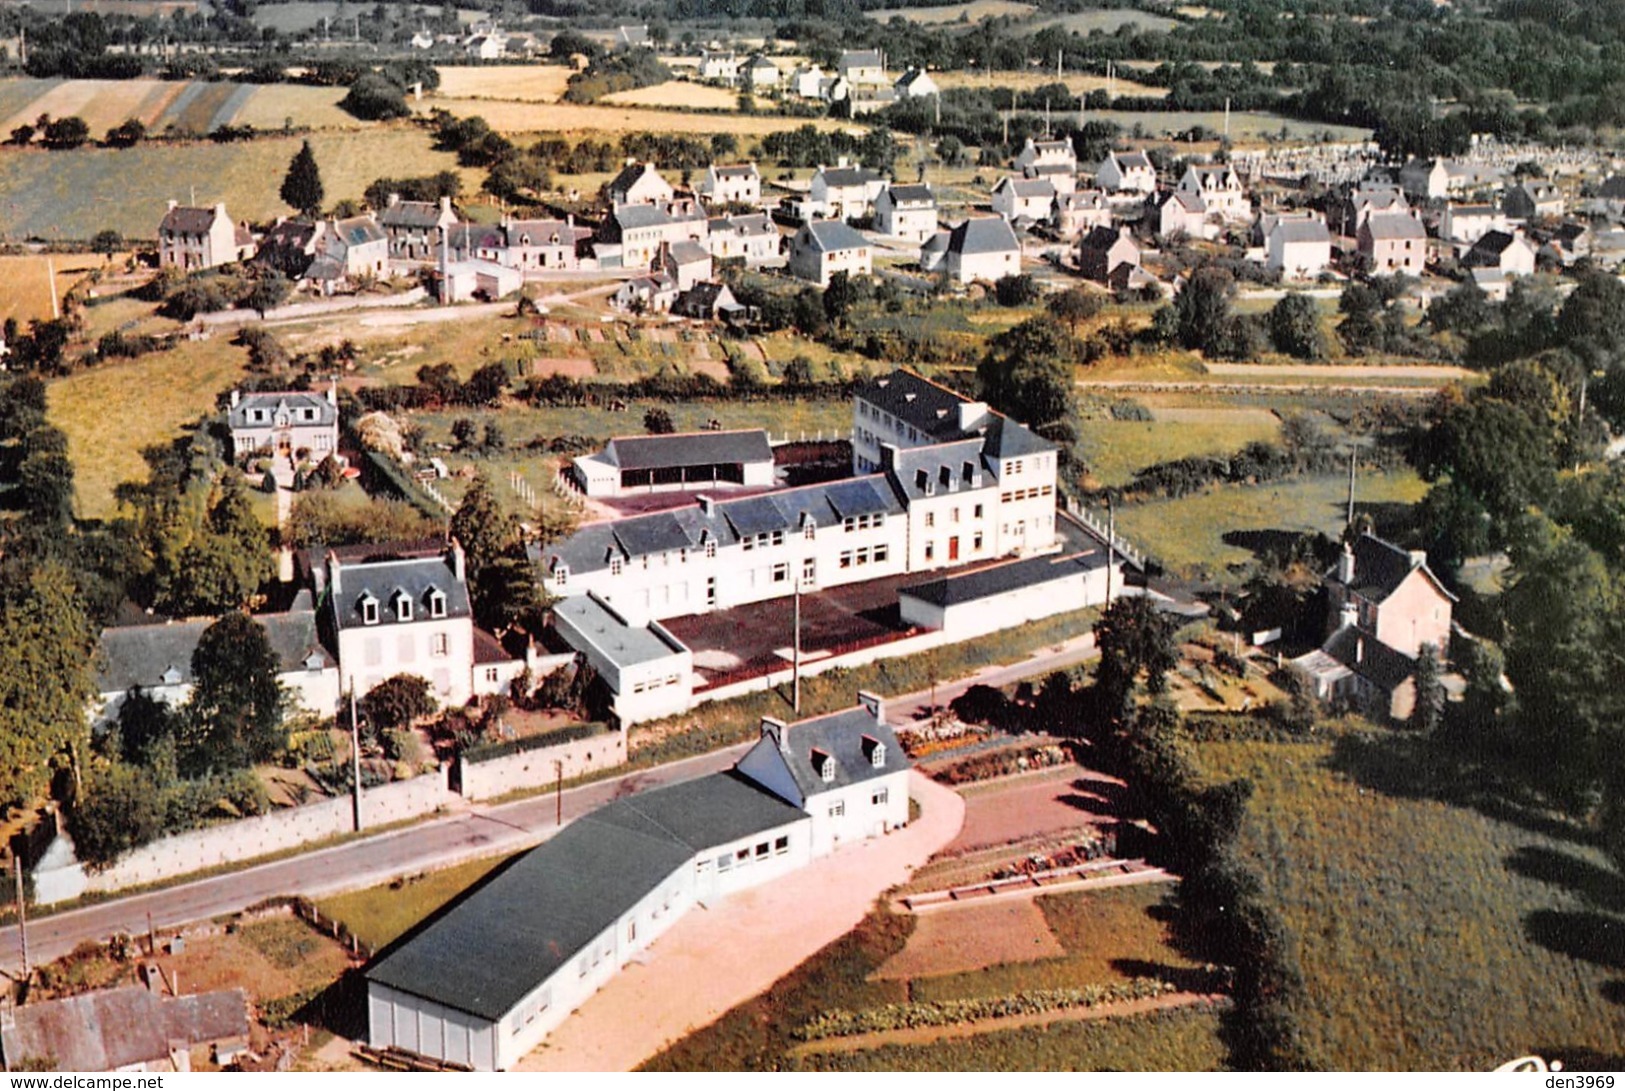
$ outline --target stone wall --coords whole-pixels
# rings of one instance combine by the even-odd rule
[[[476,763],[460,760],[461,797],[471,801],[495,798],[516,791],[556,784],[560,778],[567,780],[586,774],[623,765],[627,759],[626,734],[622,731],[610,731],[586,738]]]

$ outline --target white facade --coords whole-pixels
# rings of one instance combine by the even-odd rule
[[[872,249],[864,237],[840,221],[806,223],[791,239],[788,266],[794,276],[826,288],[832,276],[842,271],[851,277],[872,275]]]
[[[1281,274],[1283,278],[1304,280],[1316,278],[1329,267],[1331,259],[1331,238],[1326,226],[1320,219],[1304,220],[1283,218],[1274,223],[1266,238],[1266,268]]]
[[[331,387],[325,394],[308,391],[242,393],[233,389],[228,416],[234,458],[243,458],[258,451],[268,451],[279,457],[292,457],[305,450],[316,461],[338,453],[338,418],[335,389]]]
[[[875,229],[882,235],[922,242],[934,236],[938,228],[938,213],[935,197],[928,184],[913,185],[892,185],[884,187],[874,202]]]
[[[1123,588],[1121,556],[1108,574],[1105,556],[1098,553],[1064,558],[1040,558],[1018,561],[958,577],[951,577],[899,591],[899,609],[904,622],[946,634],[958,642],[1059,614],[1105,603],[1109,589],[1114,598]],[[1012,577],[1006,582],[997,577],[1007,569]],[[984,590],[970,585],[992,584]]]
[[[1236,173],[1227,166],[1193,166],[1187,168],[1178,185],[1179,191],[1201,196],[1209,212],[1230,223],[1251,219],[1251,209],[1245,192]]]
[[[584,656],[613,694],[613,711],[623,727],[688,710],[693,692],[692,652],[655,621],[645,626],[633,626],[601,600],[589,595],[565,599],[554,606],[554,625],[561,638]]]
[[[697,190],[706,200],[714,203],[755,205],[761,202],[761,177],[754,163],[729,166],[710,165]]]
[[[1144,153],[1128,153],[1120,155],[1112,151],[1097,169],[1097,185],[1107,193],[1126,193],[1147,195],[1155,192],[1157,183],[1155,167]]]
[[[1052,182],[1041,179],[1025,179],[1007,176],[996,185],[992,192],[990,201],[992,209],[1007,220],[1014,220],[1023,216],[1034,221],[1042,221],[1050,218],[1058,194]]]

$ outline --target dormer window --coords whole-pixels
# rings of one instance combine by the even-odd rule
[[[369,593],[364,593],[357,603],[363,624],[368,625],[376,625],[379,621],[379,601]]]
[[[872,736],[864,735],[862,742],[863,749],[869,760],[872,767],[877,769],[885,767],[886,755],[886,747],[881,741]]]
[[[447,611],[447,602],[445,593],[438,589],[430,589],[427,598],[427,602],[431,618],[445,618]]]
[[[411,598],[404,590],[399,589],[394,593],[392,605],[398,621],[409,622],[413,620],[413,604]]]
[[[169,666],[163,673],[161,677],[162,684],[171,686],[178,685],[182,680],[182,673],[176,666]]]
[[[812,752],[812,763],[819,776],[824,783],[834,783],[836,771],[836,763],[833,755],[815,748]]]

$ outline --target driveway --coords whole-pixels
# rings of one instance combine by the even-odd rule
[[[732,1008],[762,992],[817,951],[848,933],[862,920],[882,893],[906,880],[914,870],[957,836],[965,812],[960,796],[917,772],[911,774],[911,796],[920,803],[921,816],[902,831],[846,847],[781,880],[728,897],[703,909],[696,908],[596,994],[515,1067],[520,1071],[628,1071],[676,1039],[713,1021]]]

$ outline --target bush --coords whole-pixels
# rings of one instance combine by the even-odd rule
[[[1003,996],[893,1004],[861,1011],[836,1009],[823,1013],[794,1032],[794,1038],[805,1041],[914,1028],[946,1026],[1003,1017],[1036,1014],[1073,1008],[1092,1008],[1105,1004],[1158,997],[1176,990],[1173,984],[1156,978],[1136,978],[1128,982],[1090,985],[1074,989],[1029,990]]]

